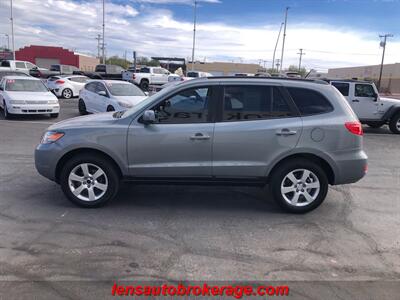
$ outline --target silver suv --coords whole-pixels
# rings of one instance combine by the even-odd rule
[[[367,168],[367,157],[362,148],[362,127],[349,105],[336,88],[324,82],[295,79],[210,77],[188,81],[166,88],[127,111],[92,115],[67,120],[49,127],[35,151],[36,167],[40,174],[60,184],[66,196],[73,202],[84,207],[99,207],[116,196],[121,180],[139,182],[205,184],[235,184],[269,186],[273,197],[279,205],[290,212],[303,213],[318,207],[326,197],[329,184],[334,185],[356,182],[364,176]]]

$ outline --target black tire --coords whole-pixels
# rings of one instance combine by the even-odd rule
[[[85,102],[81,99],[79,99],[78,106],[79,111],[80,115],[85,115],[89,112],[87,112]]]
[[[111,112],[116,110],[115,109],[113,106],[109,105],[107,108],[107,112]]]
[[[395,134],[400,134],[400,113],[397,113],[390,119],[389,126],[391,132]]]
[[[62,93],[62,97],[65,99],[69,99],[73,97],[73,93],[71,89],[67,88],[63,90]]]
[[[81,207],[88,208],[94,208],[103,206],[117,195],[119,188],[120,180],[117,169],[112,162],[104,156],[96,154],[95,155],[87,153],[88,154],[78,154],[66,162],[62,168],[60,176],[60,184],[64,193],[71,202]],[[99,167],[104,171],[106,177],[107,188],[104,194],[98,199],[91,201],[86,201],[81,199],[74,195],[69,186],[69,175],[75,168],[82,164],[88,164]],[[88,197],[88,192],[86,188],[87,195]],[[89,170],[89,172],[95,172]],[[84,194],[78,194],[81,196]]]
[[[54,118],[58,118],[59,114],[60,113],[53,113],[49,115],[51,116],[49,117]]]
[[[385,124],[381,122],[368,122],[366,123],[369,127],[374,128],[379,128],[383,126]]]
[[[278,205],[288,212],[299,214],[310,212],[319,206],[325,200],[328,190],[328,180],[325,171],[317,164],[311,161],[308,161],[304,159],[292,159],[282,163],[271,174],[269,187],[274,199]],[[296,206],[288,202],[283,196],[281,192],[281,185],[286,176],[291,172],[300,169],[304,169],[312,172],[314,177],[315,175],[318,180],[320,185],[318,194],[316,189],[310,189],[310,191],[316,198],[310,203],[303,206]],[[305,201],[305,196],[301,195],[298,197],[300,204]],[[307,192],[306,188],[301,188],[297,191],[301,192],[305,190]],[[302,173],[294,173],[298,175]],[[292,196],[295,192],[294,190]]]
[[[7,121],[8,120],[12,119],[13,115],[14,114],[10,114],[8,111],[5,101],[3,101],[3,107],[4,117]]]
[[[148,91],[149,87],[149,81],[145,79],[142,79],[140,83],[140,88],[144,91]]]

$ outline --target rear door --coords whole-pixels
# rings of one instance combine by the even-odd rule
[[[210,86],[200,86],[182,90],[171,96],[161,100],[149,109],[156,111],[157,121],[153,124],[145,125],[139,120],[132,122],[128,135],[128,159],[131,176],[142,177],[184,177],[188,179],[192,177],[211,177],[212,169],[212,144],[214,132],[214,126],[211,103],[213,98],[214,88]]]
[[[285,90],[281,86],[253,85],[225,85],[223,87],[219,119],[215,126],[213,150],[213,176],[224,178],[264,177],[271,162],[282,154],[289,151],[296,146],[302,131],[302,121],[296,112],[294,105],[285,94]]]

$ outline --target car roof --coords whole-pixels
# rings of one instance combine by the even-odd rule
[[[107,80],[97,79],[93,79],[88,82],[101,82],[107,84],[118,83],[127,84],[131,84],[131,83],[127,81],[117,80]]]
[[[333,81],[338,82],[342,82],[353,83],[351,82],[358,83],[369,83],[369,84],[373,82],[372,80],[370,81],[364,80],[348,79],[337,79],[339,78],[332,79],[324,78],[319,80],[323,80],[327,82],[331,82]]]
[[[3,79],[11,79],[26,80],[30,80],[41,81],[41,79],[29,76],[4,76]]]

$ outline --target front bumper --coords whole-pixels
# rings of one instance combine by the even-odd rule
[[[53,181],[56,181],[56,172],[57,164],[60,158],[61,149],[55,142],[50,144],[40,144],[36,146],[35,153],[35,166],[38,172],[43,176]]]
[[[59,113],[60,109],[60,108],[59,104],[53,104],[37,105],[33,105],[21,104],[23,105],[17,104],[13,104],[9,106],[7,106],[7,108],[9,113],[12,114],[40,114],[55,113]]]

